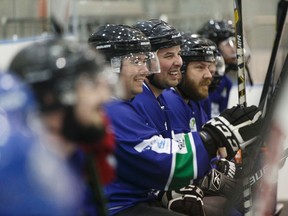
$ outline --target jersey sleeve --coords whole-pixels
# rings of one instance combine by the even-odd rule
[[[125,103],[120,105],[108,108],[108,114],[112,122],[116,140],[117,175],[119,179],[141,187],[151,188],[159,190],[165,190],[177,188],[190,184],[193,179],[197,179],[202,173],[198,170],[203,168],[207,169],[210,159],[206,151],[198,134],[187,133],[177,134],[174,139],[166,138],[162,137],[157,130],[147,125],[142,117],[137,114],[129,104]]]

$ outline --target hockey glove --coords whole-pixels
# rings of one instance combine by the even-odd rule
[[[228,153],[227,159],[233,158],[239,149],[239,148],[243,149],[250,144],[256,139],[261,127],[261,111],[255,106],[244,107],[239,105],[223,111],[219,116],[212,119],[206,123],[203,127],[202,131],[200,131],[200,135],[208,152],[212,157],[216,155],[216,152],[219,147],[226,147],[227,155]]]
[[[199,183],[200,188],[204,191],[205,194],[212,195],[223,195],[227,197],[228,197],[234,194],[238,183],[238,181],[225,175],[219,171],[215,169],[212,169]]]
[[[215,162],[215,168],[219,171],[226,176],[231,178],[234,179],[236,175],[236,172],[238,175],[238,171],[236,166],[234,162],[229,161],[223,158],[220,159]]]
[[[203,201],[202,201],[204,194],[202,190],[198,187],[194,185],[189,185],[185,187],[177,190],[168,191],[164,193],[161,199],[162,205],[168,209],[175,212],[182,213],[187,215],[200,216],[205,216],[204,210],[203,207]]]

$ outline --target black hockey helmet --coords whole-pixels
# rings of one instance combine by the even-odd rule
[[[216,46],[214,42],[200,36],[195,36],[188,33],[184,33],[183,35],[182,33],[183,39],[183,44],[181,52],[181,56],[183,61],[183,64],[181,68],[183,74],[186,70],[189,63],[189,62],[194,61],[196,61],[215,62],[216,54]]]
[[[220,21],[212,19],[208,21],[198,30],[198,34],[200,34],[204,37],[209,39],[215,42],[217,46],[221,41],[223,41],[229,38],[230,37],[235,37],[235,30],[233,24],[231,20],[222,20]]]
[[[107,61],[110,61],[112,57],[116,57],[126,55],[132,53],[147,52],[151,52],[151,47],[149,39],[145,36],[142,32],[135,28],[127,25],[111,24],[100,26],[98,30],[89,37],[88,42],[94,49],[99,50],[105,55]]]
[[[225,71],[225,62],[223,57],[216,44],[211,40],[207,38],[203,37],[200,35],[194,36],[197,34],[193,34],[192,37],[195,37],[202,38],[203,42],[204,40],[210,48],[212,50],[213,50],[215,57],[216,68],[216,72],[213,77],[213,80],[216,79],[216,75],[218,77],[222,77],[224,75]],[[217,83],[219,82],[221,81],[217,81]]]
[[[160,73],[160,68],[158,58],[156,53],[151,52],[151,45],[149,39],[138,29],[127,25],[117,24],[108,24],[99,27],[98,31],[92,34],[89,39],[88,42],[93,48],[102,52],[105,56],[107,62],[110,62],[113,72],[120,73],[122,66],[121,67],[123,58],[127,59],[135,65],[139,65],[140,66],[145,64],[147,66],[149,73]],[[145,56],[143,59],[143,54]]]
[[[150,40],[150,42],[152,47],[152,51],[156,51],[161,48],[167,48],[178,45],[182,45],[182,37],[180,32],[176,30],[173,26],[170,25],[166,22],[159,19],[149,19],[151,20],[143,21],[139,21],[133,26],[135,27],[142,31]]]
[[[50,111],[66,105],[72,105],[75,98],[73,94],[74,85],[79,75],[84,74],[92,78],[94,76],[103,70],[105,62],[103,56],[86,46],[83,46],[75,42],[62,39],[52,39],[34,43],[20,50],[13,59],[9,67],[9,70],[17,74],[27,83],[32,86],[39,104],[41,111]]]

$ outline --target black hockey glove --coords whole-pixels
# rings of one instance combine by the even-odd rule
[[[212,195],[222,195],[226,197],[233,196],[234,193],[237,188],[238,181],[225,175],[219,171],[213,168],[199,183],[199,187],[203,190],[205,194]]]
[[[200,131],[200,135],[208,152],[212,157],[216,155],[217,149],[220,147],[226,147],[227,155],[227,159],[233,158],[239,149],[239,148],[243,149],[250,144],[256,139],[261,127],[261,111],[255,106],[244,107],[239,105],[223,111],[219,116],[212,119],[206,123],[203,127],[202,131]]]
[[[235,163],[227,160],[223,158],[220,159],[215,162],[215,168],[219,171],[226,176],[231,178],[234,179],[239,172],[238,171]]]
[[[203,201],[202,201],[204,194],[202,190],[198,187],[194,185],[189,185],[185,187],[177,190],[173,190],[165,192],[162,197],[161,200],[163,206],[168,209],[172,211],[188,215],[199,216],[205,216],[203,205]]]

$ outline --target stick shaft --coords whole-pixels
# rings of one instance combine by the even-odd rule
[[[242,13],[242,6],[241,0],[234,0],[234,9],[235,29],[235,40],[236,44],[237,60],[238,69],[237,73],[238,77],[238,94],[239,104],[242,105],[246,106],[246,87],[245,80],[246,82],[245,73],[245,69],[244,52],[243,43],[244,45],[243,39],[244,41],[243,34]]]
[[[237,69],[238,81],[238,99],[239,104],[243,106],[247,106],[246,95],[246,84],[245,71],[244,50],[243,46],[244,42],[243,32],[242,11],[242,4],[241,0],[234,0],[234,9],[235,31],[235,39],[236,45],[237,61],[238,71]],[[245,213],[245,216],[249,216],[252,214],[251,209],[252,205],[251,188],[249,182],[249,178],[245,177],[243,180],[244,191],[243,192],[243,205]],[[243,158],[242,152],[238,150],[237,154],[240,159],[240,163],[242,162]]]

